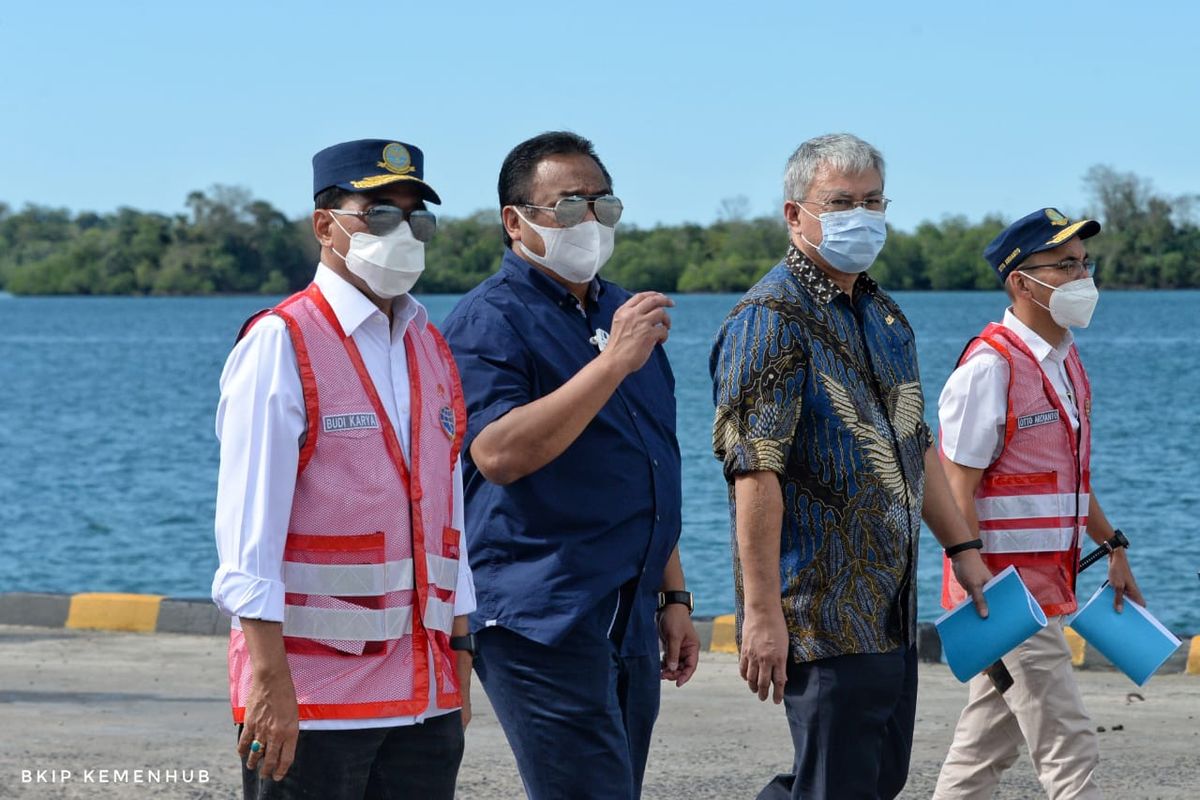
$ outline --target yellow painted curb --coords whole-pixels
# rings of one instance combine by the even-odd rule
[[[1200,635],[1192,636],[1185,673],[1191,675],[1200,675]]]
[[[1085,660],[1086,642],[1081,636],[1070,627],[1064,629],[1065,636],[1071,652],[1071,661],[1073,666],[1078,667],[1083,665]]]
[[[81,593],[72,596],[65,628],[102,629],[141,632],[153,632],[156,627],[162,595],[154,595],[109,593]]]
[[[738,652],[736,640],[735,625],[735,615],[729,614],[713,618],[712,637],[709,650],[713,652],[730,653],[736,654]]]

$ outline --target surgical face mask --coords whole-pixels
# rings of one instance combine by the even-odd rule
[[[1092,277],[1081,278],[1055,287],[1036,278],[1028,272],[1023,272],[1025,277],[1052,290],[1048,307],[1034,299],[1035,303],[1049,311],[1054,322],[1064,328],[1088,328],[1098,300],[1098,292]]]
[[[884,212],[872,211],[859,207],[845,211],[827,212],[815,216],[798,203],[802,211],[821,223],[822,239],[819,245],[815,245],[806,238],[802,237],[803,241],[815,248],[820,256],[834,269],[851,274],[865,272],[873,263],[881,250],[886,239],[886,225]]]
[[[585,221],[566,228],[554,228],[541,226],[533,223],[518,211],[517,215],[542,237],[545,248],[545,256],[540,256],[532,252],[521,242],[521,248],[529,259],[554,272],[570,283],[580,284],[590,282],[612,255],[615,244],[615,228],[603,225],[594,220]]]
[[[363,280],[372,293],[383,299],[390,299],[409,292],[418,280],[424,269],[424,243],[414,238],[408,221],[403,222],[393,231],[383,236],[378,236],[364,232],[348,233],[334,214],[334,222],[350,236],[350,245],[346,254],[334,252],[343,258],[349,271]]]

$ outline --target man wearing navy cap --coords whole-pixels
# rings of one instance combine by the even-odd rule
[[[1070,652],[1064,633],[1064,616],[1076,610],[1075,582],[1083,534],[1102,544],[1115,533],[1090,486],[1091,389],[1070,329],[1088,327],[1098,297],[1085,241],[1101,231],[1096,220],[1073,221],[1054,208],[1042,208],[1011,224],[983,252],[1012,301],[1001,323],[991,323],[967,345],[939,400],[944,467],[957,503],[975,531],[986,564],[994,573],[1013,565],[1050,620],[1048,625],[1002,659],[1014,682],[1002,692],[985,673],[974,678],[934,795],[938,798],[991,798],[1002,774],[1018,758],[1020,742],[1025,741],[1041,782],[1049,798],[1100,798],[1094,772],[1099,760],[1097,741],[1073,675]],[[1119,612],[1125,596],[1143,602],[1122,547],[1109,556],[1108,576]],[[950,569],[943,570],[943,605],[950,609],[964,595]]]
[[[675,429],[674,379],[662,344],[669,334],[668,298],[657,292],[630,293],[596,275],[611,255],[622,206],[590,141],[569,132],[550,132],[516,145],[501,166],[498,187],[506,249],[500,270],[463,298],[445,321],[446,334],[462,372],[470,413],[466,443],[466,489],[472,568],[479,577],[479,608],[471,617],[477,640],[476,669],[514,752],[529,797],[620,800],[639,796],[662,679],[683,685],[695,669],[699,648],[677,547],[681,527],[680,458]]]
[[[224,367],[217,417],[221,454],[215,528],[220,561],[211,592],[220,609],[233,618],[229,655],[230,689],[246,798],[313,798],[353,800],[370,797],[452,798],[469,715],[470,642],[466,615],[476,607],[464,540],[460,458],[466,418],[458,374],[448,348],[410,291],[424,269],[424,249],[437,223],[424,204],[441,200],[424,180],[423,155],[418,147],[393,140],[359,140],[329,147],[313,156],[314,229],[322,257],[309,287],[248,321]]]

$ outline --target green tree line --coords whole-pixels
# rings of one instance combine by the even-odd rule
[[[189,295],[219,293],[283,294],[305,286],[319,256],[308,216],[294,220],[241,188],[217,186],[206,192],[192,192],[185,201],[186,213],[168,215],[125,208],[104,214],[31,206],[17,212],[0,202],[0,290],[21,294]],[[632,290],[653,289],[671,292],[741,292],[780,260],[788,244],[781,218],[746,218],[744,197],[723,201],[719,220],[709,225],[688,224],[643,228],[622,224],[605,276]],[[1139,176],[1096,165],[1083,178],[1091,201],[1089,213],[1104,222],[1104,234],[1088,244],[1099,265],[1098,280],[1107,287],[1144,288],[1200,287],[1200,227],[1195,218],[1197,196],[1165,197]],[[892,290],[995,289],[996,280],[980,253],[1007,221],[991,215],[975,223],[958,215],[920,224],[911,232],[892,230],[871,275]],[[439,220],[439,231],[427,249],[427,270],[417,288],[422,293],[464,293],[497,269],[503,249],[497,211],[482,211],[464,218]]]

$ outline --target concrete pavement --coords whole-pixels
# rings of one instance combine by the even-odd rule
[[[0,798],[226,798],[238,796],[240,783],[227,700],[223,637],[0,626]],[[697,676],[683,689],[666,686],[645,788],[646,799],[751,798],[775,771],[786,770],[792,756],[782,707],[759,703],[739,682],[735,656],[704,652]],[[1102,779],[1108,796],[1126,798],[1193,798],[1200,795],[1200,681],[1179,674],[1159,675],[1141,690],[1117,672],[1077,672],[1093,721],[1102,728]],[[943,665],[922,664],[920,695],[911,777],[904,798],[928,798],[966,692]],[[459,780],[460,798],[522,798],[512,755],[481,690],[475,686],[475,718],[467,733],[467,750]],[[1042,796],[1026,757],[1007,774],[998,798],[1035,798]]]

